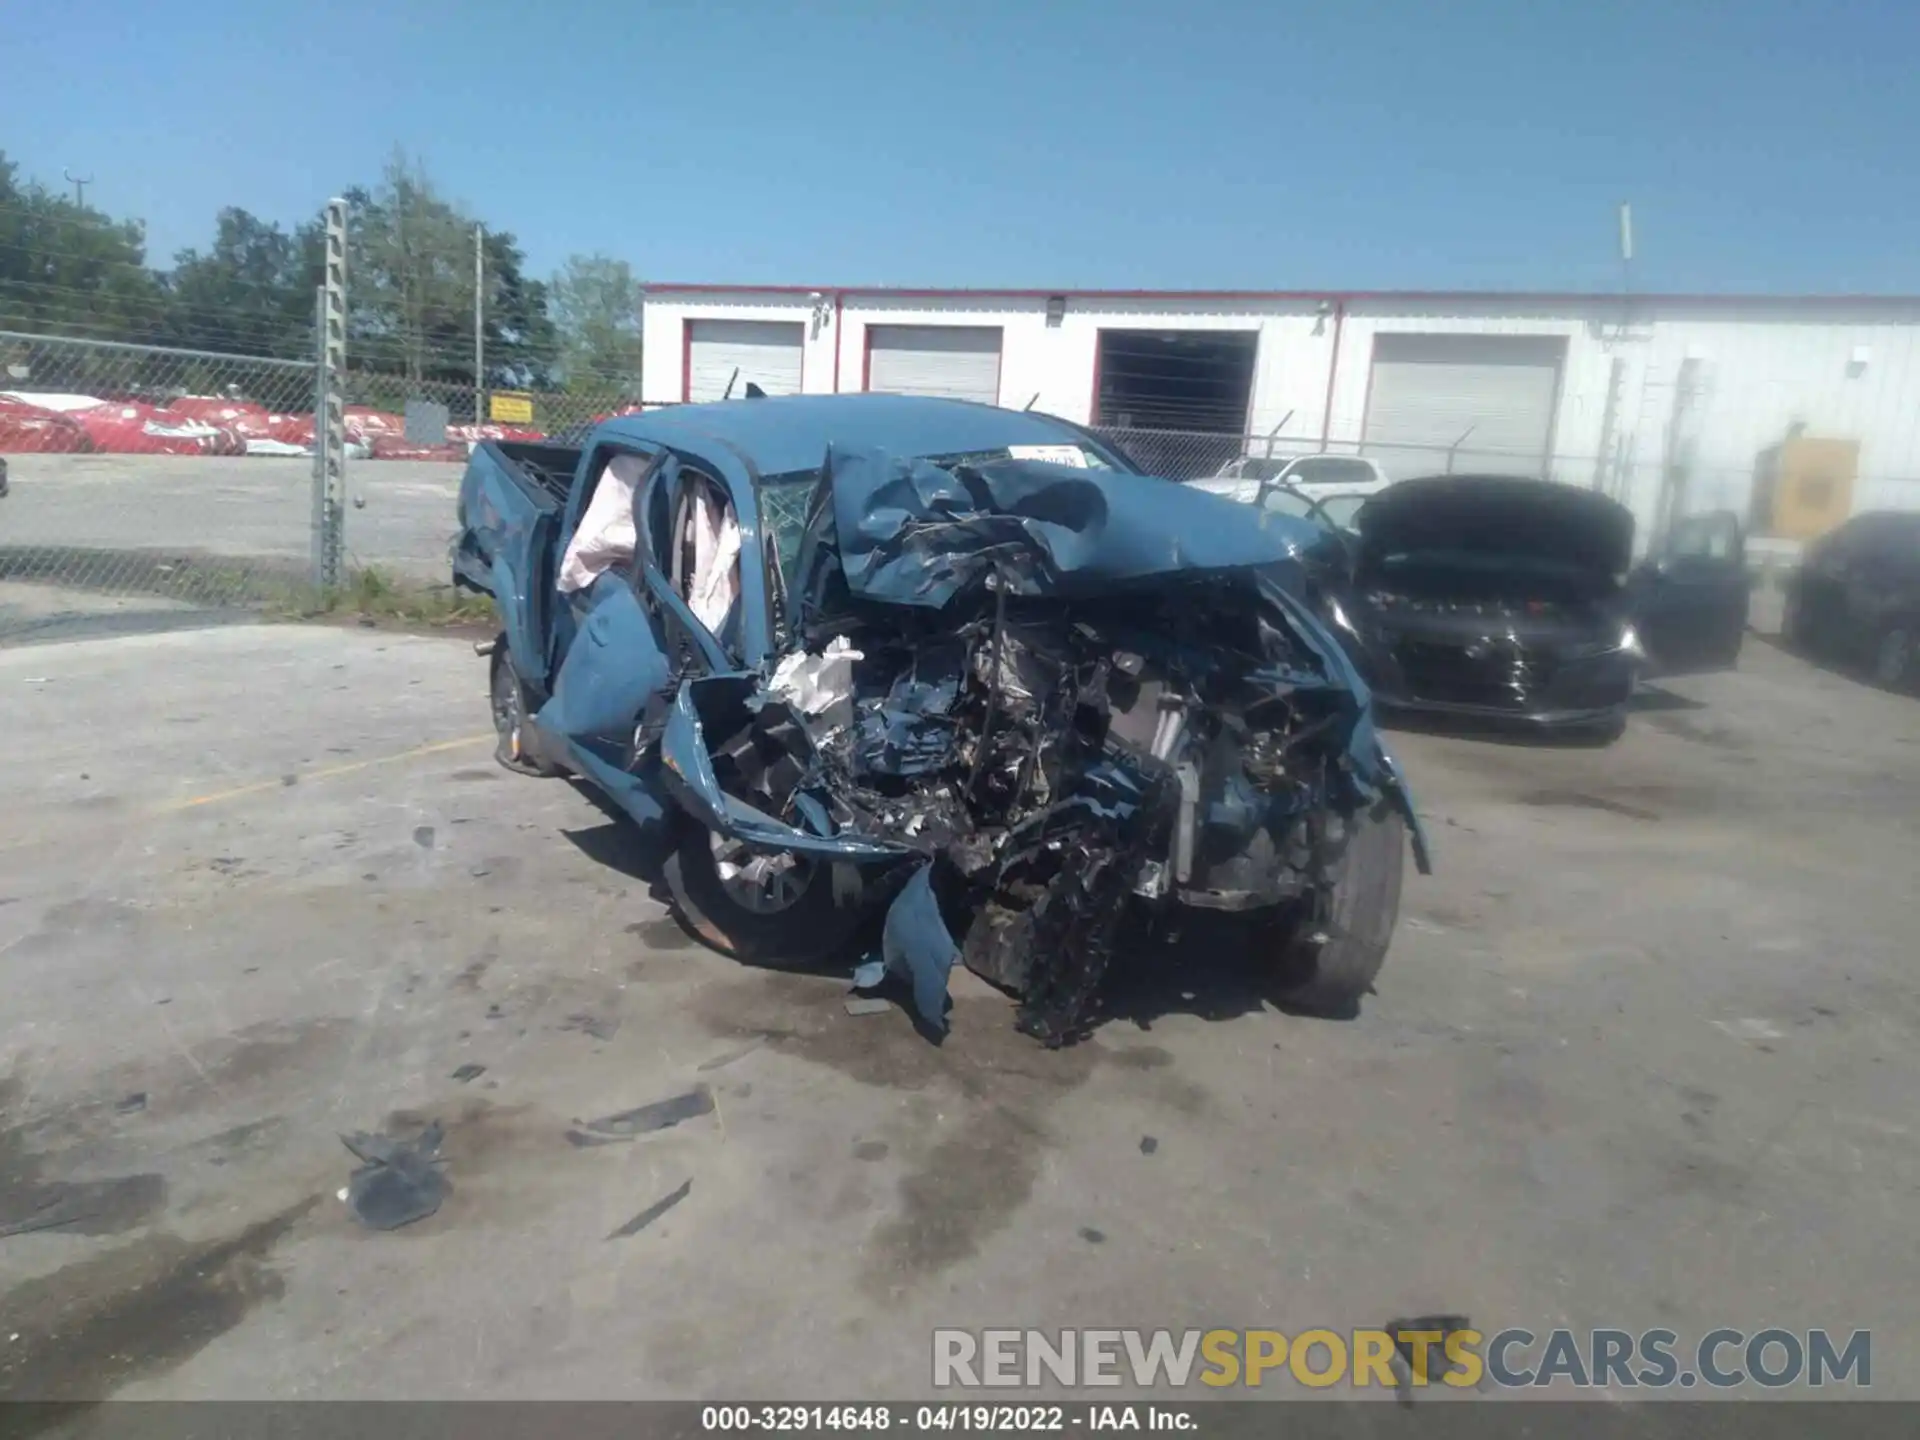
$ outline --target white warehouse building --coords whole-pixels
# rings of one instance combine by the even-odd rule
[[[1122,440],[1146,469],[1185,479],[1242,454],[1366,453],[1395,478],[1444,471],[1536,474],[1608,492],[1632,508],[1644,538],[1675,514],[1732,508],[1759,534],[1801,539],[1860,509],[1920,508],[1920,297],[1766,297],[1402,292],[998,291],[651,285],[645,301],[644,401],[703,402],[756,385],[767,394],[884,391],[961,397],[1129,432]]]

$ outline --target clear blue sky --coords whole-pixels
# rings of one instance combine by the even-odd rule
[[[223,203],[291,222],[349,183],[371,182],[396,142],[418,154],[448,193],[521,238],[537,274],[578,250],[620,255],[649,280],[954,286],[1220,288],[1614,288],[1615,203],[1635,201],[1639,289],[1920,293],[1920,0],[1332,0],[1310,5],[1199,0],[951,0],[470,3],[0,0],[0,148],[44,181],[91,173],[90,200],[146,220],[154,258],[206,240]]]

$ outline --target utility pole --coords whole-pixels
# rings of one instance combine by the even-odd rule
[[[1631,202],[1624,201],[1619,204],[1619,250],[1621,269],[1623,327],[1631,321],[1631,308],[1633,288],[1632,279],[1632,270],[1634,243]]]
[[[484,337],[484,270],[483,225],[476,223],[474,231],[474,371],[475,379],[474,424],[485,424]]]
[[[75,188],[75,200],[76,208],[84,208],[84,189],[86,185],[93,183],[95,177],[75,177],[70,171],[63,168],[63,175]]]

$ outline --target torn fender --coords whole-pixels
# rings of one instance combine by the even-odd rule
[[[874,837],[822,833],[829,822],[822,809],[796,796],[796,807],[820,830],[805,830],[767,814],[726,793],[718,783],[698,707],[698,687],[720,683],[736,684],[748,677],[729,675],[686,680],[679,690],[660,740],[661,770],[670,791],[689,816],[710,830],[766,849],[843,862],[881,864],[914,858],[920,863],[889,905],[882,933],[883,967],[907,982],[921,1018],[939,1034],[948,1029],[948,978],[959,951],[941,916],[931,885],[931,861],[906,845]]]
[[[740,682],[745,676],[729,675],[688,679],[681,684],[660,739],[660,762],[666,785],[687,814],[711,831],[772,851],[860,863],[898,860],[918,853],[903,844],[874,837],[819,833],[798,828],[725,793],[716,777],[696,699],[698,687]],[[816,809],[815,824],[825,820]]]
[[[921,864],[890,905],[883,926],[882,951],[885,968],[910,986],[916,1011],[933,1031],[944,1034],[948,1028],[949,976],[960,952],[941,914],[931,882],[932,864]]]

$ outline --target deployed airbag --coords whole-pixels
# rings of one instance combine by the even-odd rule
[[[631,565],[636,552],[637,542],[633,502],[635,491],[655,462],[648,457],[628,453],[614,455],[601,475],[585,512],[563,556],[557,585],[562,593],[571,593],[587,589],[598,575],[615,566]]]

